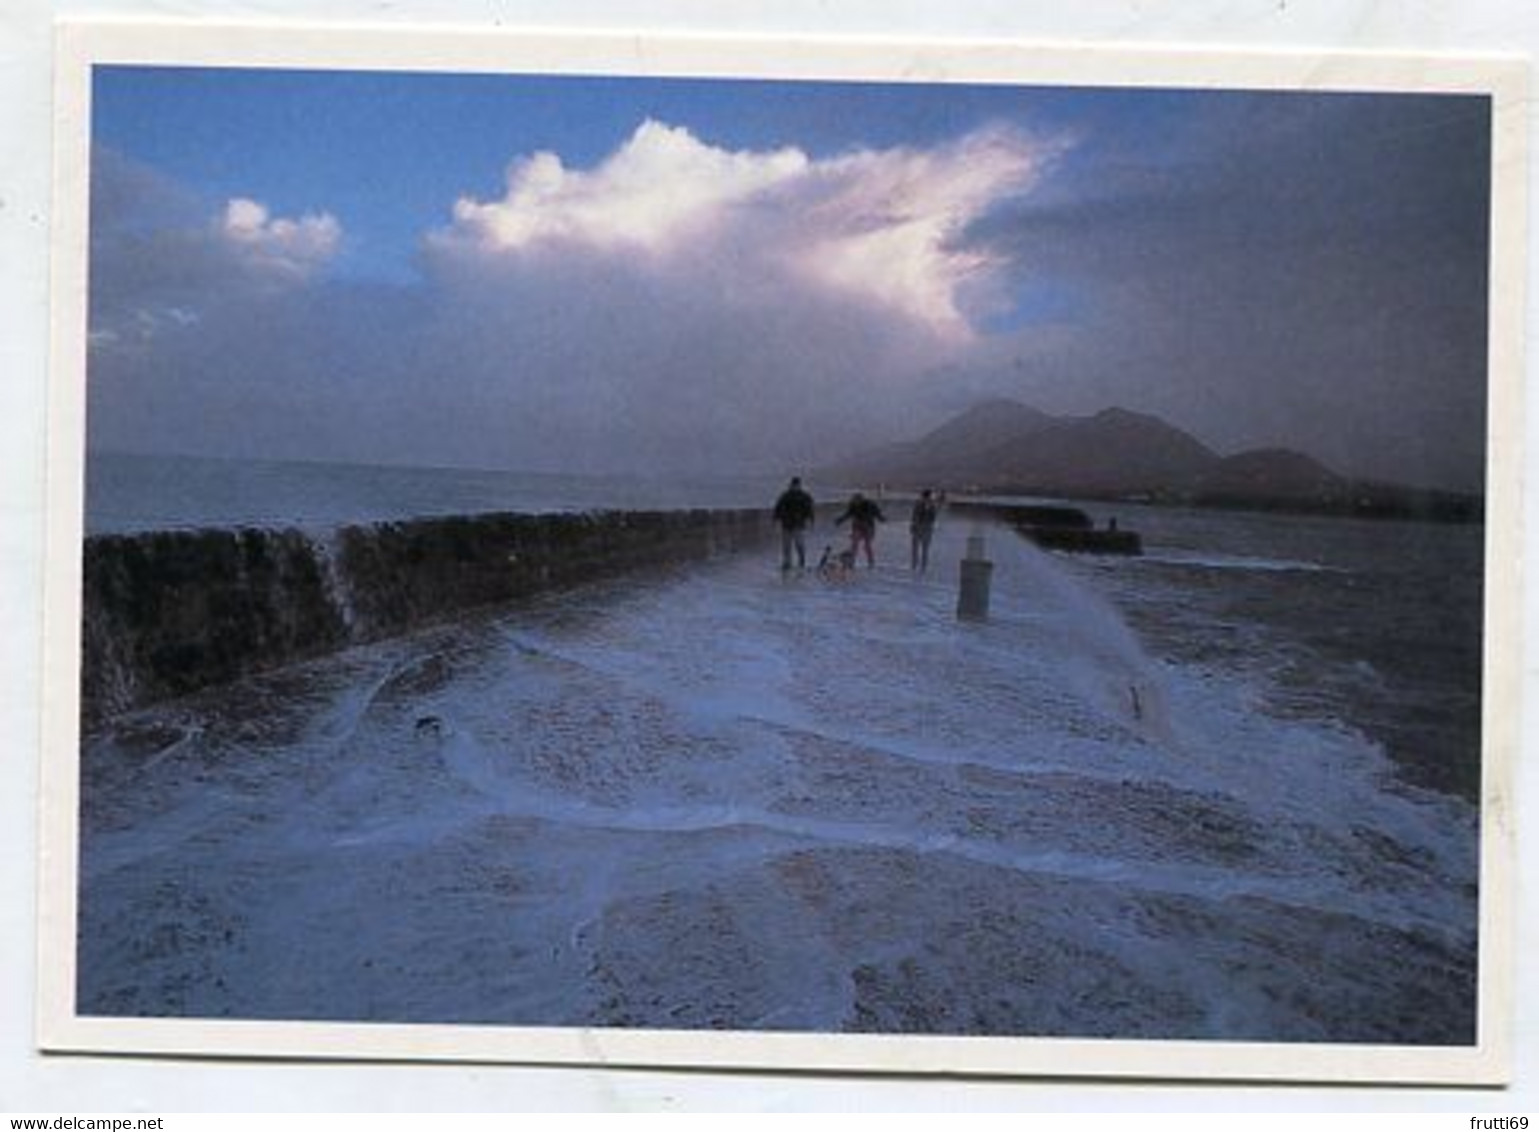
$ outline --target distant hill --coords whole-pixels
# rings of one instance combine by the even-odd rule
[[[818,472],[821,479],[913,490],[927,486],[959,491],[1179,502],[1206,505],[1465,520],[1479,518],[1484,507],[1478,497],[1354,481],[1339,475],[1308,455],[1284,448],[1259,449],[1223,456],[1161,418],[1113,407],[1089,416],[1057,417],[1008,399],[982,402],[919,438],[868,451]]]
[[[902,478],[937,482],[967,479],[975,475],[979,454],[996,450],[1051,427],[1058,419],[1008,399],[995,399],[978,404],[916,440],[893,444],[868,452],[841,466],[840,470],[859,478],[867,478],[866,471],[901,470]]]
[[[1040,484],[1056,492],[1095,493],[1144,492],[1193,482],[1220,461],[1217,454],[1186,433],[1154,417],[1113,408],[1088,417],[1058,419],[1031,434],[1014,438],[984,453],[977,471],[1000,484]]]
[[[1196,480],[1198,494],[1318,498],[1343,495],[1350,487],[1346,481],[1309,456],[1291,450],[1270,448],[1247,451],[1221,460]]]
[[[914,441],[890,445],[858,455],[825,472],[842,478],[914,487],[929,484],[951,488],[999,489],[1028,487],[1055,492],[1144,492],[1189,486],[1221,465],[1222,458],[1195,438],[1155,417],[1114,408],[1087,417],[1057,417],[1009,400],[993,400],[977,405]]]

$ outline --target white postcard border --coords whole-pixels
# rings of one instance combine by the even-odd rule
[[[56,55],[51,357],[47,433],[40,888],[37,1037],[42,1050],[189,1056],[488,1062],[1149,1079],[1497,1085],[1510,1079],[1514,840],[1511,783],[1521,726],[1522,392],[1526,227],[1525,64],[1518,57],[1372,52],[1115,47],[1088,44],[581,32],[328,24],[92,20],[60,23]],[[1478,1035],[1472,1047],[775,1034],[81,1017],[75,1012],[80,644],[91,66],[113,63],[316,69],[944,82],[1219,89],[1489,93],[1493,114],[1484,741]]]

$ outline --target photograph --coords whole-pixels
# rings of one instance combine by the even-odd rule
[[[56,406],[54,548],[49,581],[67,596],[49,635],[68,685],[51,720],[66,783],[48,830],[73,875],[43,893],[60,977],[51,1030],[60,1047],[389,1054],[368,1035],[437,1035],[431,1056],[454,1056],[455,1035],[513,1035],[512,1058],[587,1061],[597,1039],[633,1063],[1030,1069],[1032,1050],[1074,1047],[1083,1073],[1116,1073],[1163,1049],[1188,1076],[1312,1057],[1300,1074],[1394,1075],[1353,1050],[1421,1053],[1411,1076],[1498,1079],[1504,948],[1488,934],[1504,899],[1489,815],[1507,757],[1489,725],[1494,662],[1510,657],[1487,524],[1501,525],[1499,336],[1498,86],[1416,67],[1413,81],[1246,82],[1244,68],[1193,67],[1188,83],[1110,67],[992,66],[975,75],[856,63],[605,66],[443,62],[237,55],[236,35],[217,52],[79,52],[79,173],[59,188],[78,219],[80,290]]]

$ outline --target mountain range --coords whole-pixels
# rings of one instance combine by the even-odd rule
[[[1055,416],[1009,399],[983,401],[919,438],[866,451],[821,471],[823,478],[904,488],[934,487],[957,491],[1160,501],[1212,505],[1465,519],[1478,517],[1479,499],[1389,484],[1358,482],[1338,474],[1308,455],[1287,448],[1262,448],[1223,456],[1188,433],[1155,416],[1112,407],[1088,416]]]

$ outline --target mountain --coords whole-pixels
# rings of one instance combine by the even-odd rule
[[[916,440],[896,443],[866,452],[829,470],[836,478],[867,479],[900,478],[912,481],[964,481],[973,476],[979,453],[991,451],[1053,426],[1057,418],[1008,399],[994,399],[976,405]],[[887,468],[902,475],[887,476]]]
[[[1221,457],[1189,435],[1157,418],[1116,408],[1085,417],[1057,417],[1002,398],[979,404],[917,439],[872,450],[825,470],[825,477],[915,487],[928,484],[950,488],[1027,489],[1045,493],[1148,492],[1188,484],[1218,465]]]
[[[1348,483],[1312,458],[1292,450],[1271,448],[1248,451],[1221,460],[1198,479],[1196,486],[1199,495],[1209,497],[1330,499],[1344,496],[1351,489]]]
[[[1224,457],[1186,432],[1153,415],[1113,407],[1088,416],[1058,417],[1007,399],[984,401],[916,439],[869,451],[823,471],[822,477],[911,488],[934,486],[948,489],[1091,497],[1171,499],[1227,505],[1291,506],[1347,506],[1360,488],[1307,455],[1283,448],[1258,449]]]
[[[991,449],[1030,434],[1044,430],[1057,423],[1057,419],[1048,414],[1007,399],[995,399],[977,405],[930,432],[913,444],[935,459],[946,461],[965,461],[978,451]]]
[[[1219,461],[1217,454],[1186,433],[1156,418],[1115,408],[1087,417],[1059,419],[1031,434],[1017,437],[982,453],[977,471],[995,483],[1040,484],[1056,492],[1092,493],[1152,491],[1194,481]]]
[[[1338,475],[1310,456],[1285,448],[1262,448],[1224,456],[1158,417],[1113,407],[1089,416],[1057,417],[1002,398],[978,404],[917,439],[876,448],[818,472],[818,479],[909,489],[936,487],[951,491],[1183,502],[1188,504],[1465,522],[1482,520],[1485,505],[1479,496],[1352,480]]]

